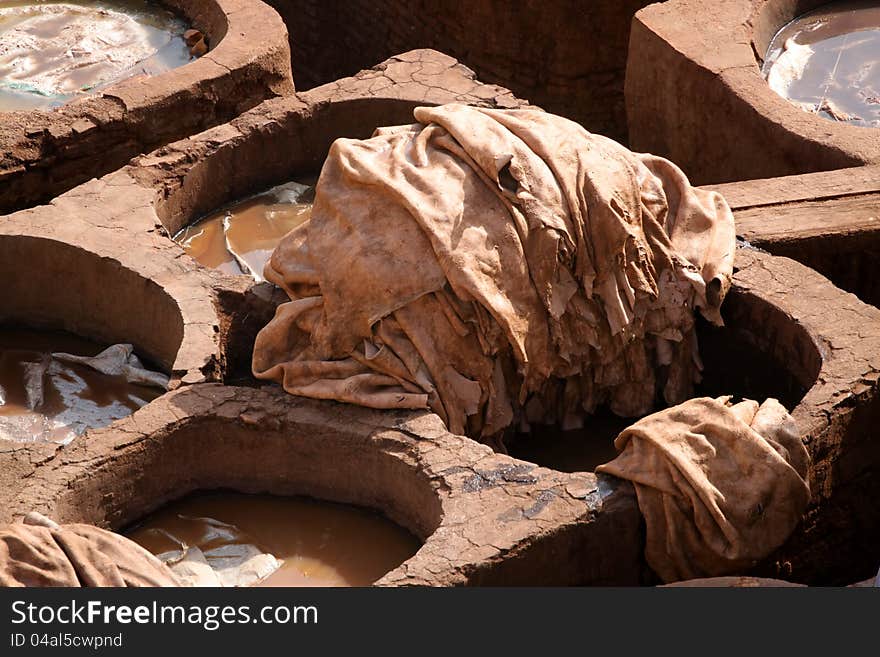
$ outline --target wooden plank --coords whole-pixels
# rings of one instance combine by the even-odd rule
[[[774,206],[754,207],[734,211],[737,234],[754,243],[798,240],[825,235],[850,235],[858,233],[880,233],[880,194],[867,194],[821,201],[813,201]]]
[[[805,201],[860,195],[876,192],[880,193],[880,165],[872,165],[839,170],[767,179],[762,179],[706,186],[701,188],[721,192],[733,210]]]

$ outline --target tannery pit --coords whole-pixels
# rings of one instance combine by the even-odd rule
[[[848,585],[871,580],[880,565],[880,449],[873,433],[880,416],[880,242],[877,225],[880,100],[877,3],[761,0],[566,3],[514,12],[496,1],[447,11],[385,1],[353,12],[288,0],[15,0],[0,9],[0,281],[0,582],[25,585],[320,586],[747,586]],[[585,42],[579,34],[590,20],[604,24]]]

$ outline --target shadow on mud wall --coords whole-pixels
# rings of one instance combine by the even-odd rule
[[[473,70],[483,82],[501,85],[547,110],[578,121],[591,131],[601,133],[625,143],[627,133],[623,88],[631,16],[651,0],[596,0],[586,3],[575,0],[523,0],[514,6],[503,0],[324,0],[266,0],[283,18],[288,27],[296,89],[305,90],[369,68],[395,54],[418,48],[433,48],[456,58]]]
[[[834,482],[834,492],[831,498],[809,508],[803,530],[796,533],[789,542],[756,569],[754,574],[784,578],[812,585],[847,585],[874,576],[880,566],[880,509],[875,502],[880,496],[880,443],[875,436],[879,410],[869,401],[875,393],[875,384],[865,379],[862,387],[837,409],[827,437],[811,447],[816,470],[823,480]],[[792,258],[817,271],[843,290],[854,294],[866,303],[880,307],[880,237],[873,232],[839,235],[822,235],[815,238],[760,245],[775,255]]]

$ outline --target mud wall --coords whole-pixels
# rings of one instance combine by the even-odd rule
[[[647,0],[594,0],[590,2],[525,0],[512,3],[501,0],[328,0],[267,0],[281,15],[288,26],[295,84],[301,91],[371,67],[396,53],[419,48],[434,48],[456,58],[476,72],[483,82],[499,84],[545,109],[576,120],[589,129],[623,141],[626,137],[623,84],[631,16],[639,9],[651,3]]]

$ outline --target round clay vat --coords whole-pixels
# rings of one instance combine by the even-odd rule
[[[773,314],[785,317],[789,328],[771,338],[779,360],[791,368],[791,362],[808,367],[817,352],[822,361],[814,382],[792,412],[812,460],[809,472],[811,500],[804,520],[785,544],[750,574],[810,584],[841,585],[864,578],[877,571],[875,546],[880,539],[873,499],[880,491],[880,444],[873,437],[880,407],[875,359],[880,348],[880,311],[835,287],[821,275],[788,258],[770,256],[753,249],[738,249],[734,284],[750,296],[761,297],[775,307],[769,316],[759,309],[753,325],[774,326]],[[802,329],[809,335],[810,346],[796,337]],[[725,312],[736,322],[736,295],[733,306]]]
[[[111,85],[94,94],[52,110],[26,110],[0,113],[0,212],[6,213],[43,202],[91,178],[116,170],[135,155],[230,119],[268,98],[293,92],[286,27],[275,11],[259,0],[164,0],[160,3],[178,14],[206,35],[210,51],[190,63],[153,77],[137,76]]]
[[[727,326],[719,332],[732,331],[740,344],[753,345],[756,351],[728,351],[724,342],[716,344],[723,361],[718,361],[704,338],[702,345],[707,371],[711,363],[746,363],[744,370],[757,366],[759,359],[770,356],[769,369],[759,370],[769,381],[794,380],[797,384],[789,398],[780,397],[789,407],[812,459],[808,480],[812,497],[804,520],[785,544],[749,574],[806,584],[844,585],[876,573],[876,546],[880,537],[873,500],[880,490],[880,445],[873,438],[873,423],[879,420],[880,402],[875,360],[880,348],[880,311],[835,287],[821,275],[794,261],[742,247],[737,252],[733,287],[721,310]],[[773,369],[785,368],[788,376],[774,376]],[[734,367],[733,383],[739,381]],[[773,394],[772,385],[763,391]]]
[[[221,368],[219,322],[210,283],[197,272],[184,271],[161,247],[166,245],[143,230],[152,222],[144,213],[143,197],[123,190],[119,199],[116,186],[95,181],[57,199],[50,205],[10,215],[0,222],[0,274],[6,282],[0,312],[0,323],[62,330],[106,344],[131,343],[137,352],[171,376],[171,386],[216,379]],[[94,196],[95,188],[109,190],[107,198],[99,199]],[[109,229],[116,216],[125,216],[125,223]]]
[[[511,108],[529,105],[501,87],[481,83],[472,72],[452,58],[432,50],[418,50],[397,55],[377,67],[288,98],[270,100],[224,125],[169,145],[134,160],[127,171],[144,185],[162,191],[155,205],[157,214],[165,230],[172,235],[203,214],[242,197],[302,175],[318,174],[333,141],[340,137],[366,139],[377,127],[412,123],[414,107],[459,102],[488,107]]]
[[[277,495],[301,495],[329,501],[354,504],[379,510],[423,540],[433,533],[441,519],[441,504],[430,480],[412,463],[369,439],[369,434],[332,422],[332,414],[311,416],[302,412],[291,424],[288,413],[261,414],[259,393],[247,393],[256,404],[229,418],[221,407],[224,395],[234,398],[235,388],[219,388],[208,391],[222,402],[208,412],[194,412],[205,402],[196,395],[174,395],[149,414],[174,408],[183,418],[178,422],[164,424],[137,448],[105,461],[83,477],[75,475],[65,482],[51,509],[54,515],[67,521],[85,522],[115,529],[126,527],[152,511],[193,491],[227,489],[247,493],[269,493]],[[264,404],[278,401],[269,396]],[[141,421],[151,425],[152,417]]]
[[[647,7],[636,14],[632,29],[626,79],[626,104],[631,148],[669,157],[686,172],[694,184],[719,183],[831,170],[880,162],[880,130],[828,120],[804,111],[773,91],[761,75],[760,67],[769,44],[776,32],[791,20],[823,4],[824,0],[672,0]]]
[[[754,569],[751,575],[819,585],[843,585],[875,574],[879,519],[873,501],[880,492],[880,448],[873,438],[873,423],[880,420],[877,368],[880,362],[880,311],[839,290],[824,277],[794,261],[742,247],[737,252],[734,283],[721,309],[726,327],[716,328],[701,324],[698,333],[707,374],[702,394],[733,394],[780,398],[793,414],[812,459],[809,476],[812,497],[805,519],[784,545]],[[613,440],[616,433],[603,426],[602,440]],[[541,541],[535,541],[534,550],[541,551]]]
[[[61,330],[109,344],[120,343],[134,343],[137,352],[146,356],[169,373],[175,369],[175,362],[184,336],[182,315],[175,300],[156,283],[112,261],[63,242],[24,235],[18,236],[0,235],[0,277],[6,281],[0,315],[0,323]]]
[[[729,396],[763,401],[770,397],[778,399],[790,412],[799,405],[807,392],[815,385],[822,366],[822,356],[819,347],[805,328],[764,296],[738,286],[735,281],[722,307],[724,326],[717,327],[699,318],[697,324],[697,337],[703,366],[702,381],[695,386],[694,396]],[[533,436],[518,436],[509,447],[513,456],[545,466],[571,472],[592,468],[614,458],[613,442],[620,431],[635,422],[638,418],[616,418],[606,411],[600,411],[594,422],[587,418],[584,428],[575,432],[559,433],[538,425],[532,428]],[[536,446],[538,440],[562,441],[556,445]]]

